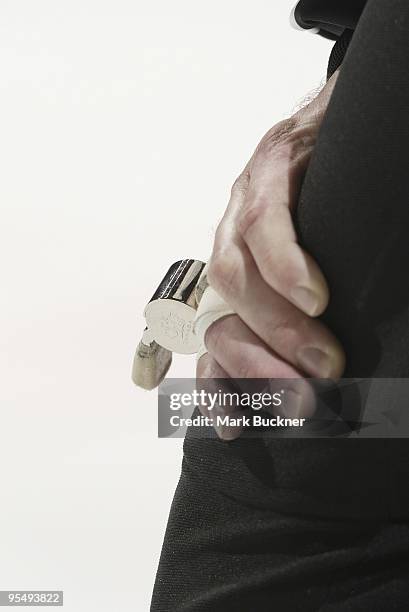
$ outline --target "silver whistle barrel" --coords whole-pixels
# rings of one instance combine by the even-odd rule
[[[185,354],[197,353],[199,342],[193,331],[193,327],[197,306],[195,291],[198,281],[205,264],[199,260],[185,259],[175,263],[170,267],[145,309],[144,314],[150,334],[157,344],[170,351]]]

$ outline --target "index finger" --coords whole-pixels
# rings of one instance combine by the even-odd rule
[[[238,213],[237,225],[242,238],[248,247],[264,280],[276,291],[310,316],[317,316],[325,310],[329,297],[329,291],[324,277],[317,264],[298,244],[291,213],[297,202],[302,182],[315,142],[314,131],[309,124],[299,124],[295,121],[288,123],[287,132],[279,131],[279,136],[273,130],[261,144],[254,157],[250,174],[250,179],[245,200],[241,209]]]

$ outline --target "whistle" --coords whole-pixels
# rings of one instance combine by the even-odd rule
[[[197,353],[201,341],[194,332],[194,321],[199,301],[206,285],[204,272],[205,263],[195,259],[185,259],[175,263],[170,267],[145,308],[144,315],[146,322],[146,327],[141,340],[137,348],[133,364],[132,378],[136,385],[149,390],[158,386],[165,376],[171,364],[172,358],[172,353],[187,354]]]

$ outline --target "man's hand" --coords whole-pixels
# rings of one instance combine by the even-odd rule
[[[205,340],[208,351],[198,362],[197,373],[198,378],[298,378],[304,375],[323,378],[337,378],[342,375],[345,360],[342,347],[325,325],[314,318],[323,313],[328,303],[329,295],[327,284],[317,264],[298,244],[292,218],[305,172],[337,77],[336,72],[315,99],[290,118],[279,123],[266,133],[243,172],[234,183],[226,212],[218,227],[208,270],[208,282],[232,308],[237,314],[216,321],[207,331]],[[303,415],[302,401],[297,413]]]

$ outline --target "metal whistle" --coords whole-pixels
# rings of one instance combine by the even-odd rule
[[[147,327],[137,348],[133,365],[132,378],[135,384],[145,389],[153,389],[163,380],[171,364],[173,352],[184,354],[196,353],[199,348],[199,341],[194,332],[194,320],[199,300],[203,291],[201,287],[203,283],[202,274],[205,264],[199,260],[187,259],[176,262],[171,266],[146,306],[144,312]]]

